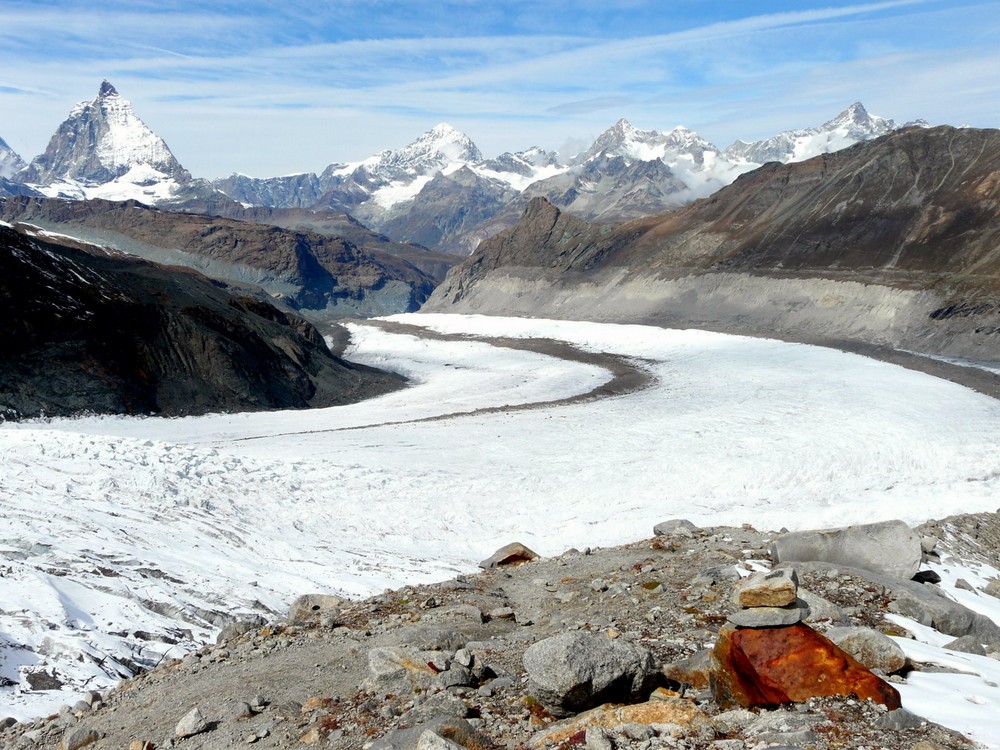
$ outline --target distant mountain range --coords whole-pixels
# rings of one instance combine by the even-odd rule
[[[786,337],[823,343],[851,341],[984,361],[1000,362],[1000,130],[941,127],[891,131],[882,137],[796,164],[771,163],[741,176],[721,190],[682,209],[614,225],[589,223],[538,197],[530,201],[518,224],[481,243],[472,256],[454,268],[425,305],[425,310],[647,323]],[[804,136],[791,136],[760,147],[803,153]]]
[[[753,143],[738,141],[723,151],[683,126],[666,132],[639,130],[623,119],[603,133],[587,150],[564,162],[555,154],[534,148],[486,159],[469,137],[446,124],[439,124],[402,148],[385,150],[361,162],[331,164],[321,172],[270,178],[254,178],[238,174],[212,182],[190,177],[161,138],[147,127],[109,81],[103,81],[96,99],[76,105],[51,139],[45,152],[27,164],[0,140],[0,195],[32,194],[79,199],[136,200],[161,207],[232,215],[232,201],[247,207],[345,213],[395,240],[466,255],[483,239],[514,223],[529,201],[538,195],[582,218],[601,221],[616,221],[660,212],[708,195],[766,161],[796,162],[895,130],[896,123],[868,114],[859,102],[819,127],[787,132]]]

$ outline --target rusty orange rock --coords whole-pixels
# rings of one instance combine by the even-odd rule
[[[812,697],[856,695],[859,699],[870,699],[893,710],[901,706],[900,696],[896,690],[826,638],[805,624],[801,623],[787,627],[749,628],[723,627],[712,653],[711,688],[717,703],[726,708],[737,706],[750,707],[805,701]]]

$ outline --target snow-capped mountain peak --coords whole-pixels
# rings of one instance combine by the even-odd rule
[[[0,178],[5,178],[10,177],[21,170],[26,166],[22,158],[0,137]]]
[[[655,130],[647,131],[639,130],[623,117],[598,137],[589,149],[577,158],[581,162],[600,157],[613,157],[618,156],[645,161],[654,159],[662,155],[663,135]]]
[[[446,123],[441,123],[424,133],[411,143],[399,149],[384,151],[366,163],[369,172],[391,180],[399,179],[407,175],[412,177],[432,174],[459,163],[477,162],[482,160],[482,154],[470,138],[465,134]]]
[[[119,94],[111,82],[104,80],[96,98],[76,105],[51,139],[45,153],[35,158],[19,178],[47,193],[69,195],[73,197],[110,197],[93,192],[112,183],[119,183],[112,193],[125,195],[131,193],[125,183],[148,187],[153,183],[181,184],[190,180],[190,174],[180,165],[167,146],[135,113],[130,102]],[[145,193],[129,197],[149,200]],[[141,181],[137,183],[131,178],[141,174]]]
[[[855,102],[832,119],[817,127],[782,132],[770,138],[754,142],[736,141],[723,152],[726,157],[737,162],[762,164],[770,161],[791,162],[800,161],[847,147],[855,143],[883,135],[897,128],[893,120],[871,115],[860,102]]]
[[[864,138],[874,137],[888,132],[896,127],[894,122],[881,117],[871,115],[860,102],[856,102],[832,119],[816,129],[822,131],[841,131],[853,133]]]

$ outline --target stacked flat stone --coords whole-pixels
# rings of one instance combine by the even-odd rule
[[[733,592],[733,601],[736,611],[728,617],[728,621],[738,627],[760,628],[790,626],[803,621],[810,615],[810,608],[804,600],[798,597],[798,580],[796,572],[790,568],[783,568],[772,571],[755,573],[737,584]]]

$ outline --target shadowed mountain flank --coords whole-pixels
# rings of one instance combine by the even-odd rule
[[[353,365],[332,355],[315,327],[254,297],[231,293],[191,270],[165,267],[76,243],[63,244],[26,235],[8,226],[0,226],[0,311],[7,322],[0,334],[0,410],[6,418],[76,414],[80,412],[175,415],[334,405],[355,401],[398,387],[398,377]]]

